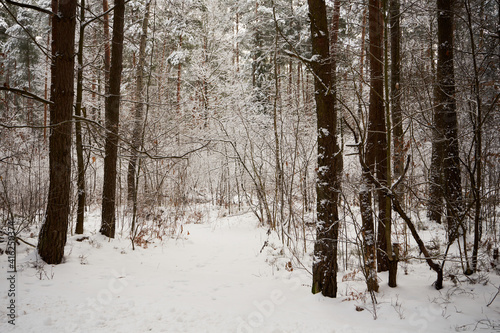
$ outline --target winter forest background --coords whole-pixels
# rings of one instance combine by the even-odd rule
[[[463,305],[474,299],[474,309],[468,324],[440,312],[436,330],[500,329],[499,269],[500,167],[500,2],[496,0],[355,0],[173,0],[25,1],[0,0],[0,221],[2,265],[7,272],[10,234],[15,232],[18,274],[31,271],[38,281],[56,279],[60,268],[76,257],[80,265],[90,265],[85,256],[71,252],[84,246],[105,258],[113,247],[124,252],[140,251],[155,258],[153,247],[166,246],[173,250],[197,228],[228,220],[248,235],[260,233],[253,252],[266,255],[266,267],[300,278],[302,289],[310,294],[287,298],[307,303],[323,296],[343,300],[336,303],[321,302],[324,312],[356,302],[356,309],[391,324],[405,318],[402,308],[410,295],[397,285],[408,276],[425,276],[418,304],[432,304],[438,313],[450,304]],[[223,322],[217,331],[276,332],[307,332],[310,326],[267,326],[249,318],[245,323]],[[335,327],[335,322],[316,327],[319,333]],[[437,292],[446,302],[429,301]],[[301,323],[311,317],[306,314],[295,318]],[[19,278],[17,294],[22,293],[24,284]],[[403,329],[419,330],[410,321]],[[188,325],[178,330],[199,331]],[[356,311],[346,316],[355,322]],[[232,234],[223,228],[221,238]]]

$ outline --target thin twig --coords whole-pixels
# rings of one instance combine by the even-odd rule
[[[489,307],[500,293],[500,286],[498,287],[496,288],[498,288],[497,292],[490,302],[487,304],[487,307]]]
[[[36,248],[36,246],[24,240],[16,235],[15,237],[17,241],[18,240],[32,247]],[[2,230],[0,230],[0,234],[2,234],[7,236],[11,235],[9,233]]]

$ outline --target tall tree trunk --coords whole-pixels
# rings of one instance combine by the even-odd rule
[[[252,87],[255,89],[257,85],[257,72],[258,66],[257,68],[258,53],[260,36],[259,31],[257,26],[258,18],[258,1],[256,0],[255,2],[254,19],[255,23],[254,28],[254,35],[253,37],[254,43],[252,55]]]
[[[363,268],[364,274],[367,284],[367,290],[378,292],[379,287],[377,278],[376,259],[376,243],[372,204],[372,198],[371,191],[368,185],[370,181],[368,176],[369,170],[364,170],[362,175],[363,181],[362,189],[359,194],[360,206],[360,210],[362,221],[363,252],[363,261],[364,259]]]
[[[370,186],[370,172],[374,172],[375,157],[373,153],[368,153],[368,141],[366,143],[364,159],[371,168],[362,171],[362,186],[359,195],[362,224],[363,250],[363,259],[364,261],[363,268],[368,290],[378,292],[379,287],[377,278],[376,259],[376,242],[374,220],[374,214],[372,208],[372,196]],[[366,24],[366,6],[364,6],[363,15],[361,41],[362,45],[361,49],[360,70],[360,82],[358,111],[360,118],[362,115],[362,91],[364,60]],[[367,128],[369,124],[365,124]]]
[[[116,0],[113,19],[113,32],[111,56],[110,78],[109,83],[109,94],[106,99],[105,108],[105,118],[106,136],[104,166],[104,179],[102,203],[102,219],[100,233],[110,238],[114,238],[115,232],[115,211],[116,189],[116,181],[117,173],[116,166],[117,162],[118,140],[120,97],[120,92],[123,52],[123,42],[124,20],[125,5],[123,0]]]
[[[386,132],[385,170],[385,182],[386,186],[390,187],[392,182],[392,152],[391,148],[392,136],[392,127],[390,107],[389,66],[389,15],[388,10],[389,0],[383,0],[383,8],[384,62],[384,101]],[[380,237],[380,241],[378,253],[378,269],[381,271],[388,271],[389,267],[396,268],[398,265],[389,265],[392,260],[391,223],[391,202],[389,198],[385,196],[383,192],[379,192],[379,211],[384,210],[383,220],[379,220],[379,225],[383,223],[383,228],[379,228],[379,236],[382,232],[384,237]],[[389,274],[395,276],[394,272]]]
[[[386,133],[390,134],[392,129],[393,134],[394,174],[395,178],[402,176],[404,167],[403,147],[404,143],[402,119],[400,76],[400,5],[399,0],[390,0],[389,18],[391,46],[391,71],[390,104],[390,116],[388,116],[388,121],[392,118],[392,127],[388,124]],[[390,222],[386,227],[386,237],[389,260],[389,287],[396,287],[397,266],[398,258],[398,250],[392,248],[391,233],[391,219],[385,222]],[[390,169],[391,157],[388,153],[388,169]],[[391,203],[388,199],[388,214],[390,214],[391,207]],[[390,143],[390,138],[388,135],[388,146]],[[389,37],[389,36],[386,37],[386,41]],[[388,179],[388,186],[390,184]]]
[[[333,9],[331,29],[330,40],[330,52],[332,56],[331,62],[332,64],[332,81],[335,82],[336,80],[336,64],[337,56],[336,58],[337,48],[338,36],[339,32],[340,14],[340,0],[335,0]]]
[[[334,3],[332,19],[332,32],[330,38],[330,46],[331,68],[331,84],[335,93],[334,98],[335,96],[333,107],[335,114],[335,122],[337,125],[337,112],[338,114],[337,105],[337,96],[336,94],[338,85],[337,80],[337,72],[338,46],[337,48],[338,41],[340,22],[340,0],[335,0]],[[340,153],[336,155],[336,168],[338,184],[338,190],[340,194],[341,188],[341,182],[340,182],[342,175],[341,175],[343,168],[343,157]],[[335,141],[337,146],[337,151],[340,151],[340,147],[337,141]],[[336,127],[342,128],[342,125]],[[346,51],[349,53],[349,50]]]
[[[83,234],[84,230],[84,220],[86,200],[85,177],[85,170],[83,154],[82,129],[81,123],[78,119],[75,123],[75,132],[76,140],[75,140],[77,156],[77,196],[78,200],[77,213],[77,220],[75,232],[77,234]],[[85,25],[84,27],[85,15],[85,0],[81,0],[80,9],[80,23],[79,34],[78,53],[77,57],[78,61],[77,80],[77,88],[75,108],[75,115],[80,117],[81,115],[83,92],[83,59],[84,33]]]
[[[180,61],[179,60],[177,71],[177,111],[179,116],[181,113],[181,83],[182,83],[181,79],[182,69],[182,65]],[[182,33],[179,37],[179,50],[183,49],[182,48]]]
[[[391,145],[392,139],[390,106],[389,68],[389,23],[388,8],[389,0],[382,0],[383,26],[383,57],[384,61],[383,65],[384,73],[384,100],[386,139],[385,160],[377,163],[382,171],[384,166],[386,170],[382,172],[385,176],[385,185],[390,187],[392,180],[392,154]],[[383,212],[380,216],[378,232],[377,262],[379,271],[387,271],[390,267],[395,268],[395,265],[389,265],[392,260],[391,223],[391,200],[381,191],[379,191],[378,201],[379,205],[379,212]],[[388,275],[395,276],[393,272]]]
[[[457,236],[459,221],[462,210],[462,194],[459,150],[457,117],[455,95],[454,65],[453,46],[453,20],[454,0],[437,0],[438,24],[438,53],[436,79],[436,109],[441,118],[440,124],[434,124],[443,135],[443,150],[442,163],[444,192],[446,203],[446,211],[449,242],[453,242]]]
[[[111,58],[111,49],[109,39],[110,41],[109,24],[109,14],[105,14],[103,17],[103,21],[104,55],[104,64],[105,86],[105,93],[107,96],[109,89],[110,68]],[[108,0],[103,0],[103,12],[107,12],[109,9]]]
[[[308,0],[312,40],[312,52],[315,59],[312,63],[312,68],[315,75],[315,95],[317,116],[318,158],[317,187],[317,215],[316,238],[314,249],[312,292],[316,293],[320,292],[326,297],[336,297],[337,289],[336,273],[338,269],[337,256],[338,233],[339,227],[338,210],[339,190],[340,186],[337,169],[338,168],[336,154],[340,152],[336,139],[337,116],[335,108],[336,94],[335,82],[332,82],[332,68],[330,59],[329,36],[325,2],[321,0]]]
[[[370,43],[369,47],[370,71],[370,91],[368,123],[368,131],[366,147],[367,162],[370,168],[381,184],[386,185],[387,173],[387,143],[385,119],[384,97],[383,45],[383,21],[380,0],[369,0],[369,37]],[[387,257],[385,253],[387,249],[387,242],[385,230],[386,216],[386,195],[379,189],[377,189],[378,215],[377,262],[379,271],[383,271],[387,270]]]
[[[235,54],[236,68],[236,72],[239,72],[239,11],[236,12],[235,25],[235,34],[236,38],[235,47]]]
[[[144,86],[143,81],[146,52],[146,46],[150,6],[151,1],[148,1],[145,8],[145,12],[142,24],[142,31],[140,39],[139,60],[136,69],[136,84],[135,97],[136,101],[135,106],[134,121],[134,125],[131,149],[131,156],[129,161],[127,177],[128,187],[128,202],[131,203],[136,204],[137,190],[135,182],[138,156],[138,149],[140,148],[144,115],[144,105],[143,90]]]
[[[427,208],[427,215],[430,220],[441,225],[442,219],[442,215],[444,210],[443,206],[444,202],[442,162],[443,157],[444,141],[442,129],[438,124],[442,124],[442,115],[437,107],[437,90],[435,74],[436,73],[434,57],[433,45],[436,41],[433,37],[433,19],[430,17],[430,37],[429,44],[430,62],[433,79],[432,81],[434,86],[434,104],[432,116],[433,117],[432,138],[431,165],[430,164],[429,175],[428,199]]]
[[[431,163],[429,173],[429,191],[428,195],[429,197],[427,207],[427,215],[430,220],[440,224],[442,222],[443,206],[443,176],[442,163],[444,152],[444,140],[442,130],[440,129],[438,124],[442,124],[442,115],[436,105],[433,110],[432,148],[431,157]],[[435,86],[435,91],[438,89]]]
[[[76,13],[77,0],[60,1],[52,0],[52,11],[59,14],[52,16],[52,34],[51,99],[53,103],[50,107],[50,119],[51,129],[49,139],[49,186],[47,208],[45,219],[39,235],[38,251],[42,259],[49,264],[60,264],[64,254],[64,247],[66,243],[70,205],[71,158],[72,114],[74,91],[74,56]]]
[[[280,136],[278,124],[278,102],[280,93],[279,74],[278,54],[279,28],[277,24],[275,8],[273,5],[273,14],[276,24],[273,58],[275,92],[273,102],[273,127],[275,151],[275,179],[276,183],[275,188],[275,207],[271,226],[274,230],[279,225],[281,228],[282,242],[284,242],[284,177],[282,164],[280,140]],[[278,217],[278,212],[280,213]]]
[[[365,56],[365,50],[366,28],[366,21],[367,17],[366,12],[365,0],[363,0],[363,8],[361,32],[361,49],[359,75],[360,80],[359,81],[358,104],[358,116],[360,119],[364,119],[363,114],[362,116],[363,84],[364,80],[363,77],[365,61],[364,62]]]
[[[482,203],[481,199],[483,179],[482,174],[482,161],[483,157],[482,150],[482,125],[483,121],[482,102],[480,91],[480,81],[476,46],[473,28],[471,6],[470,0],[464,0],[467,17],[467,23],[469,32],[471,47],[471,56],[473,64],[474,74],[474,80],[473,91],[476,104],[475,117],[473,118],[474,140],[474,165],[472,174],[470,176],[473,195],[475,203],[474,216],[474,235],[472,261],[472,271],[477,272],[479,244],[482,234],[482,220],[481,215]],[[483,3],[481,3],[481,13],[483,10]],[[481,28],[480,37],[483,33]]]
[[[404,138],[401,99],[402,93],[400,74],[401,70],[400,43],[401,36],[400,21],[400,0],[390,0],[390,20],[391,58],[391,97],[390,95],[391,108],[394,154],[394,177],[396,178],[402,175],[404,164]]]
[[[48,81],[49,73],[48,75],[49,64],[51,61],[49,55],[47,54],[45,59],[46,59],[45,73],[44,84],[44,99],[48,100]],[[47,118],[48,104],[44,104],[44,118],[43,127],[44,125],[43,133],[44,143],[46,143],[47,133]],[[50,46],[51,34],[47,34],[47,40],[46,38],[47,44],[47,50]],[[52,19],[50,16],[48,19],[48,24],[50,28],[51,26]],[[8,85],[8,74],[6,78],[6,82]],[[7,104],[6,102],[7,106],[8,108],[8,102]]]

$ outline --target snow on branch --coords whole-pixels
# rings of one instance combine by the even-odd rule
[[[10,0],[5,0],[6,3],[16,6],[31,9],[47,14],[52,16],[56,14],[52,12],[53,11],[44,8],[33,5],[22,3]]]
[[[32,99],[45,104],[53,104],[53,102],[45,99],[27,91],[28,90],[16,89],[18,88],[13,88],[6,86],[0,86],[0,91],[7,91],[23,96],[23,97]]]

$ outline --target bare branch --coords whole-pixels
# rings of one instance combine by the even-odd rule
[[[285,49],[281,51],[283,52],[283,53],[293,58],[295,58],[308,65],[309,65],[312,63],[311,59],[308,59],[295,52],[292,52],[288,50]]]
[[[2,0],[2,2],[5,1],[9,4],[20,7],[32,9],[38,11],[52,16],[56,14],[52,12],[53,11],[44,8],[28,4],[21,3],[10,0]]]
[[[8,91],[22,96],[28,98],[33,99],[37,101],[42,103],[51,105],[54,102],[45,99],[36,95],[25,90],[14,88],[4,86],[0,86],[0,91]]]
[[[36,248],[36,246],[24,240],[16,235],[15,238],[15,239],[24,243],[27,245],[31,246],[32,247]],[[0,230],[0,234],[2,234],[8,236],[9,236],[9,233],[2,230]]]
[[[498,290],[496,294],[495,295],[487,305],[488,308],[492,303],[493,303],[496,298],[500,293],[500,287],[498,287]]]
[[[147,157],[154,160],[169,159],[183,159],[187,156],[208,146],[211,142],[212,141],[208,141],[208,142],[201,146],[197,148],[191,150],[181,155],[175,156],[166,156],[152,155],[146,151],[142,151],[138,150],[139,154],[145,155]]]
[[[163,156],[161,155],[153,155],[148,152],[144,150],[138,149],[134,149],[139,155],[144,156],[148,158],[153,160],[172,159],[183,159],[187,156],[195,152],[205,148],[212,142],[209,140],[204,144],[187,152],[180,155]],[[107,132],[107,129],[96,121],[84,117],[73,115],[73,119],[91,124]],[[127,146],[131,146],[131,142],[123,138],[122,136],[118,135],[118,139],[122,142],[124,142]]]
[[[370,182],[384,193],[384,195],[390,198],[393,208],[405,222],[424,257],[429,267],[437,273],[437,279],[435,283],[435,287],[438,291],[443,288],[442,284],[443,274],[443,268],[447,252],[451,244],[449,244],[441,266],[432,259],[427,248],[417,232],[416,228],[411,219],[402,208],[398,198],[393,191],[405,176],[410,164],[410,157],[408,156],[406,165],[402,174],[399,179],[395,182],[391,188],[389,188],[381,183],[372,173],[364,158],[362,146],[359,142],[355,142],[358,144],[359,156],[359,161],[363,171],[367,176]],[[354,129],[350,126],[347,127],[355,134]]]
[[[410,162],[410,159],[411,155],[408,155],[406,165],[401,175],[394,183],[391,187],[391,191],[394,191],[401,182],[406,174],[408,170]]]
[[[2,0],[2,5],[14,20],[25,32],[34,43],[42,52],[46,57],[50,59],[51,57],[48,53],[46,49],[38,43],[31,33],[24,27],[24,25],[19,22],[16,17],[9,8]],[[9,2],[12,0],[4,0]],[[52,11],[51,13],[50,11],[51,15],[53,15]]]
[[[83,29],[85,27],[96,20],[97,20],[113,11],[115,11],[114,10],[116,6],[113,6],[113,7],[104,12],[103,12],[98,15],[97,15],[91,19],[83,23],[82,25]],[[126,4],[132,0],[126,0],[125,3]]]

